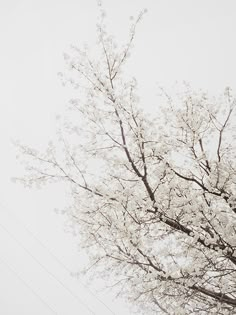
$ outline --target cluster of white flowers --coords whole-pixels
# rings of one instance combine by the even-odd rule
[[[21,147],[23,154],[30,158],[28,184],[59,180],[69,181],[74,203],[65,211],[71,223],[69,227],[75,234],[80,233],[83,246],[88,249],[92,263],[100,261],[99,270],[107,270],[123,284],[125,281],[126,293],[132,298],[153,307],[166,309],[171,315],[196,313],[203,314],[235,314],[236,297],[233,291],[235,287],[236,246],[235,235],[236,213],[236,188],[235,142],[230,135],[230,142],[227,137],[233,132],[233,112],[232,101],[227,97],[223,113],[218,101],[210,100],[205,93],[186,92],[183,97],[178,99],[176,107],[171,99],[164,109],[167,119],[147,116],[140,108],[136,79],[126,80],[122,70],[130,53],[137,23],[142,17],[143,11],[132,26],[128,43],[122,47],[118,47],[113,37],[107,34],[104,23],[105,14],[102,10],[101,21],[98,25],[98,57],[90,54],[88,49],[82,50],[72,46],[72,56],[65,53],[64,58],[68,66],[68,74],[59,76],[75,87],[84,87],[81,99],[75,98],[70,101],[70,105],[78,114],[80,118],[79,127],[74,115],[64,126],[67,140],[61,137],[62,150],[58,156],[58,148],[51,142],[43,155],[27,147]],[[221,301],[218,294],[222,294]]]

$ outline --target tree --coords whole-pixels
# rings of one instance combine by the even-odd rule
[[[23,180],[28,184],[40,184],[61,180],[69,183],[73,199],[72,204],[66,212],[75,230],[79,229],[83,244],[90,254],[91,262],[95,267],[116,278],[122,292],[151,313],[170,314],[236,314],[236,226],[236,195],[235,108],[235,101],[229,88],[218,98],[213,98],[202,92],[194,92],[188,89],[179,97],[166,96],[165,106],[150,115],[144,113],[137,97],[137,81],[133,78],[129,80],[123,70],[131,50],[137,24],[142,19],[143,11],[131,28],[129,40],[125,46],[119,47],[106,31],[103,13],[98,28],[98,46],[95,57],[87,51],[72,46],[72,54],[65,57],[69,70],[67,80],[79,91],[80,99],[74,99],[70,102],[75,112],[59,140],[63,148],[63,155],[59,151],[59,146],[50,144],[47,151],[42,153],[25,146],[20,146],[25,158],[29,156],[28,176]]]

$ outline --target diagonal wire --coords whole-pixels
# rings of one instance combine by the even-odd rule
[[[95,315],[95,314],[91,308],[78,297],[80,296],[77,295],[68,287],[59,279],[48,269],[25,247],[8,229],[0,223],[0,227],[19,245],[38,265],[40,265],[43,270],[47,273],[57,282],[71,295],[76,299],[80,302],[79,303],[83,305],[90,313]]]
[[[14,217],[14,220],[22,226],[33,239],[43,247],[58,264],[67,272],[71,275],[71,271],[55,254],[38,238],[22,221],[18,219],[18,218],[9,208],[2,204],[2,202],[1,201],[1,206],[8,211],[7,213]],[[92,290],[79,279],[79,281],[83,286],[86,289],[90,292],[92,296],[104,306],[111,314],[115,315],[115,314],[110,307],[103,302]]]
[[[14,270],[6,261],[1,258],[0,259],[0,263],[1,263],[7,267],[15,276],[18,280],[24,284],[24,286],[28,288],[33,294],[34,295],[38,298],[45,307],[50,310],[51,314],[55,314],[57,315],[58,313],[43,299],[29,284]]]

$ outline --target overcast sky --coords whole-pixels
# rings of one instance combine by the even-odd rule
[[[98,12],[95,0],[0,0],[0,82],[1,86],[0,103],[0,141],[1,145],[0,182],[1,188],[0,211],[0,314],[9,315],[35,315],[58,314],[62,315],[85,314],[109,314],[113,314],[80,283],[71,277],[61,263],[74,273],[85,262],[76,245],[76,239],[64,232],[63,218],[54,214],[53,209],[67,204],[68,198],[60,185],[40,191],[31,191],[11,182],[10,178],[18,174],[21,170],[15,158],[15,150],[11,143],[11,139],[18,139],[27,144],[39,146],[54,138],[56,125],[55,114],[63,114],[70,97],[71,90],[62,87],[57,75],[58,71],[63,71],[64,64],[62,56],[69,48],[70,44],[82,44],[94,40],[96,20]],[[142,8],[147,8],[148,12],[139,27],[131,61],[129,67],[129,72],[136,75],[139,82],[141,96],[146,100],[143,107],[154,106],[158,83],[170,89],[176,80],[180,82],[184,80],[190,82],[194,88],[202,88],[216,94],[221,93],[226,86],[231,86],[236,91],[235,61],[236,51],[235,39],[236,21],[236,2],[227,0],[106,0],[102,2],[108,14],[109,26],[119,39],[126,38],[129,16],[136,15]],[[112,301],[108,292],[97,295],[115,314],[132,314],[122,301]]]

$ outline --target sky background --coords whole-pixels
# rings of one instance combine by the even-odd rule
[[[85,42],[89,43],[94,41],[98,10],[95,0],[0,0],[0,82],[1,86],[0,101],[0,142],[1,146],[0,179],[1,194],[0,205],[0,314],[9,315],[35,315],[58,314],[62,315],[87,314],[133,314],[122,300],[114,301],[107,291],[95,294],[112,310],[110,311],[82,284],[83,278],[77,280],[71,277],[68,271],[75,272],[85,264],[85,259],[77,246],[76,239],[66,232],[66,227],[62,217],[55,214],[54,208],[61,208],[68,203],[68,196],[61,185],[50,186],[40,191],[30,190],[12,182],[11,177],[22,174],[22,170],[16,158],[16,152],[11,140],[19,140],[23,143],[38,147],[42,146],[55,137],[56,131],[56,115],[64,113],[72,93],[71,89],[62,87],[56,73],[64,70],[63,52],[68,51],[71,44],[81,45]],[[227,85],[236,90],[235,62],[236,50],[235,40],[236,20],[236,2],[227,0],[119,0],[106,0],[102,2],[107,11],[109,28],[117,36],[119,41],[127,39],[129,17],[137,15],[141,9],[147,8],[148,12],[139,26],[132,57],[128,66],[128,73],[137,77],[144,108],[155,108],[158,84],[170,89],[176,81],[187,81],[195,88],[201,88],[215,94],[221,93]],[[91,287],[94,293],[96,288]]]

